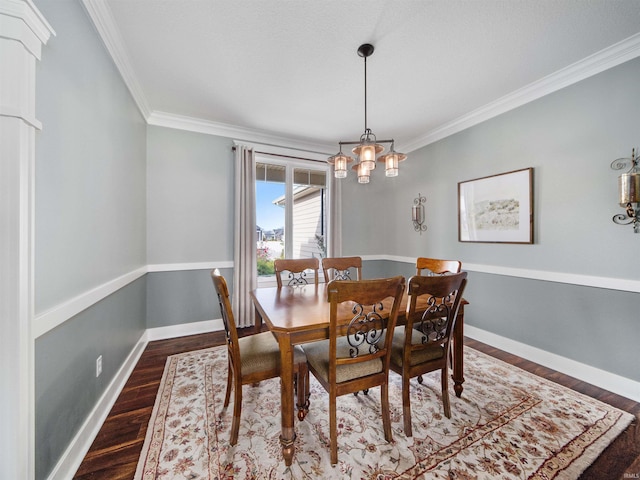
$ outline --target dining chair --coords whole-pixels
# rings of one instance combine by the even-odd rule
[[[416,275],[423,275],[422,270],[428,270],[430,275],[437,275],[449,273],[460,273],[462,265],[460,261],[454,260],[445,260],[430,258],[418,257],[416,261]]]
[[[280,352],[278,343],[271,332],[264,332],[242,337],[238,336],[235,319],[232,311],[227,284],[225,279],[216,268],[211,273],[212,280],[217,294],[225,330],[228,349],[228,374],[224,408],[229,405],[231,390],[234,389],[234,405],[233,418],[230,439],[230,444],[234,446],[237,442],[240,421],[242,402],[242,385],[257,383],[264,380],[280,376]],[[306,357],[302,349],[298,345],[294,349],[294,378],[296,383],[298,418],[303,419],[308,408],[309,388],[309,375]]]
[[[332,280],[362,280],[362,259],[358,256],[354,256],[352,257],[331,257],[322,259],[322,264],[325,281],[327,283]],[[355,279],[351,277],[351,268],[355,269]]]
[[[448,372],[453,332],[460,303],[467,281],[467,272],[449,275],[427,276],[413,276],[408,283],[408,306],[405,326],[397,328],[394,333],[391,351],[390,369],[402,376],[403,419],[405,435],[411,438],[412,434],[410,396],[410,379],[418,375],[418,382],[422,384],[422,375],[435,370],[441,370],[442,399],[446,418],[451,418],[451,413],[448,389]]]
[[[435,275],[444,275],[454,273],[459,273],[461,270],[462,262],[455,260],[447,260],[430,258],[418,257],[416,261],[416,275],[423,275],[423,270],[427,270],[426,275],[432,276]],[[422,376],[418,377],[419,382],[422,382]]]
[[[331,281],[327,287],[330,306],[330,316],[329,339],[303,345],[309,365],[310,370],[329,394],[330,454],[332,464],[337,464],[337,438],[336,397],[381,385],[381,400],[384,434],[386,441],[391,442],[392,438],[388,392],[388,382],[391,341],[405,285],[404,276],[388,278],[356,281]],[[384,306],[383,300],[388,300]]]
[[[314,282],[317,287],[318,281],[319,262],[317,258],[302,258],[300,259],[276,259],[274,262],[275,273],[278,287],[282,287],[282,272],[289,271],[289,278],[288,285],[291,286],[308,284],[307,275],[307,270],[314,270]]]

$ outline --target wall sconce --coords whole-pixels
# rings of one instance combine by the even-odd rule
[[[421,233],[427,230],[427,225],[423,223],[425,222],[424,203],[426,202],[426,198],[419,193],[418,197],[414,198],[412,209],[412,221],[414,226],[414,230]]]
[[[615,214],[612,219],[615,224],[626,225],[633,224],[634,233],[640,233],[640,177],[639,160],[635,155],[635,149],[632,149],[632,154],[631,158],[620,158],[613,161],[610,167],[614,170],[621,170],[629,166],[631,167],[629,171],[620,175],[618,179],[619,191],[619,202],[621,207],[625,209],[625,214]]]

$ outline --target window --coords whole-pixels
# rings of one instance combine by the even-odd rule
[[[256,209],[257,267],[259,284],[274,278],[273,261],[277,258],[321,258],[326,256],[327,220],[327,189],[329,169],[317,162],[268,157],[256,155]]]

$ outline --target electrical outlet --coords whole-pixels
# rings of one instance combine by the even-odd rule
[[[98,377],[101,375],[102,371],[102,355],[100,355],[96,360],[96,377]]]

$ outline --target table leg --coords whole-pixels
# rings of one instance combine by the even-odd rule
[[[289,336],[285,335],[280,335],[278,339],[281,356],[281,431],[280,440],[282,447],[282,454],[286,465],[290,467],[295,452],[294,441],[295,441],[294,414],[294,403],[293,386],[294,382],[293,361],[293,348]]]
[[[454,330],[453,359],[453,372],[452,376],[454,383],[454,390],[457,397],[461,397],[463,389],[464,377],[463,351],[464,343],[464,315],[463,306],[460,306]]]
[[[261,315],[258,309],[256,307],[255,309],[255,333],[260,333],[262,328],[263,320]]]

